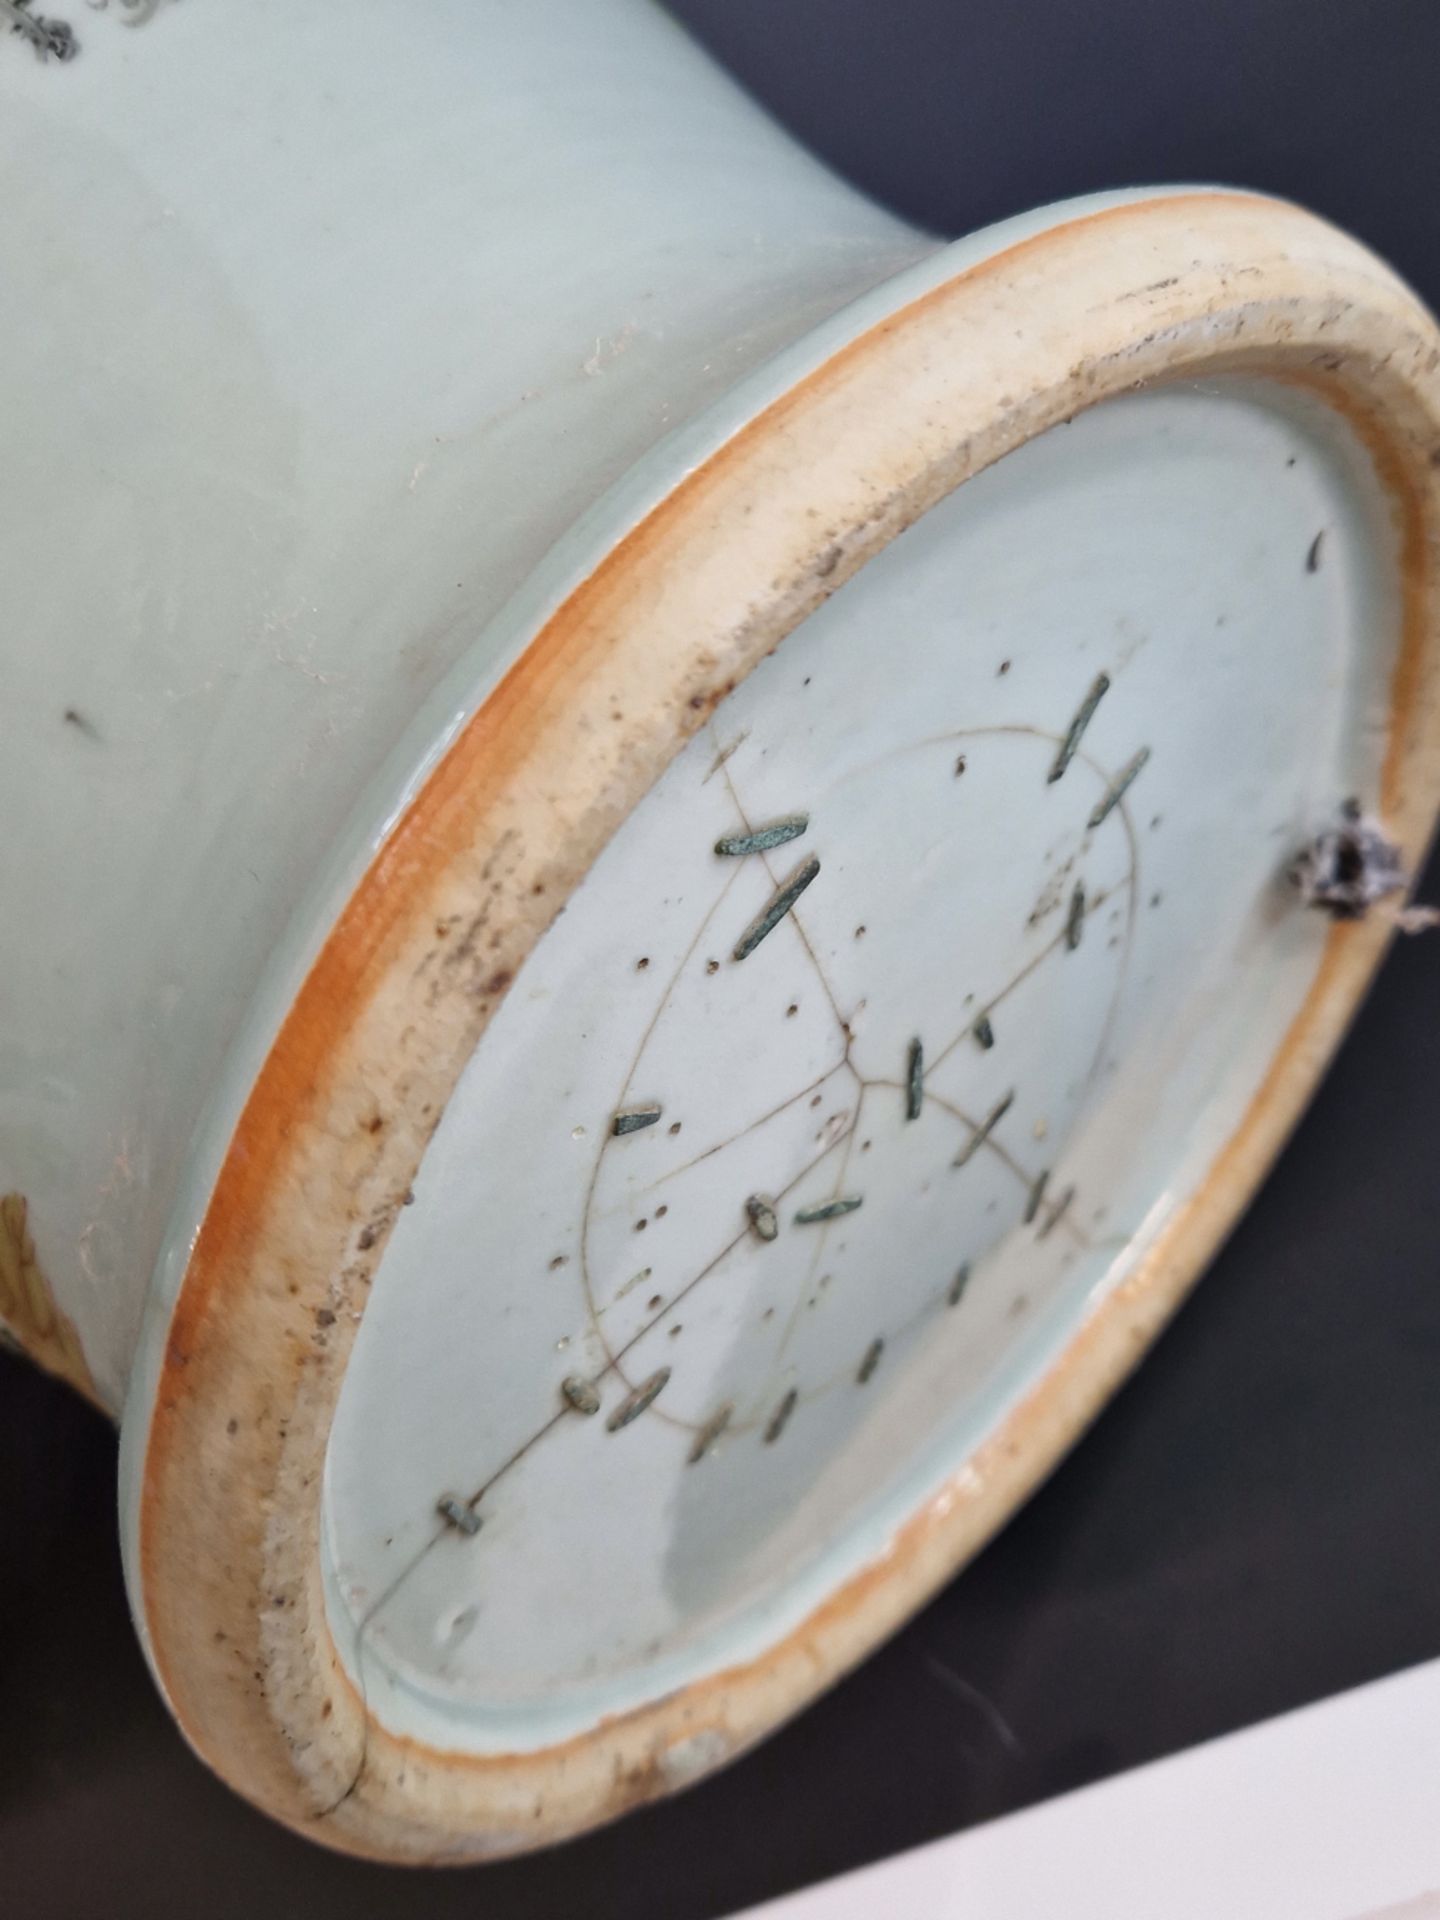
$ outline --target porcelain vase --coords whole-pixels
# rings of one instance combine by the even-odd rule
[[[73,60],[0,39],[3,708],[0,975],[0,1315],[11,1338],[122,1422],[122,1532],[133,1613],[160,1690],[197,1752],[252,1802],[325,1844],[393,1860],[472,1860],[554,1841],[703,1777],[797,1710],[911,1614],[1014,1511],[1146,1349],[1266,1171],[1381,955],[1436,811],[1440,334],[1412,294],[1364,248],[1292,205],[1210,186],[1133,191],[1050,208],[951,245],[898,223],[797,148],[647,0],[420,0],[420,8],[175,4],[81,13]]]

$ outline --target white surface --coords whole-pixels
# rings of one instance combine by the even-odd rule
[[[1172,1920],[1434,1920],[1440,1913],[1440,1665],[1437,1661],[778,1902],[750,1910],[743,1920],[880,1920]]]
[[[1247,1105],[1312,981],[1326,930],[1279,881],[1284,863],[1348,793],[1372,794],[1395,620],[1386,589],[1388,540],[1365,468],[1330,415],[1227,384],[1117,400],[1038,440],[954,493],[798,629],[733,694],[626,822],[514,983],[448,1105],[383,1260],[340,1397],[325,1477],[332,1620],[370,1705],[398,1732],[487,1752],[542,1744],[764,1650],[887,1546],[900,1522],[956,1470],[1193,1190]],[[736,940],[808,856],[821,870],[788,919],[739,963]],[[716,857],[715,838],[803,811],[808,832],[763,860]],[[1066,725],[1101,670],[1111,683],[1064,778],[1048,779]],[[618,1434],[606,1423],[633,1387],[670,1369],[654,1408]],[[922,1112],[907,1123],[901,1084],[914,1035],[927,1052]],[[1124,801],[1091,828],[1111,779],[1144,746],[1152,756]],[[473,1503],[484,1529],[462,1538],[435,1520],[442,1493]],[[600,1418],[561,1411],[567,1375],[596,1383]],[[771,1244],[747,1230],[745,1201],[773,1197],[781,1228]],[[848,1196],[864,1205],[830,1224],[797,1223],[796,1211]],[[963,1168],[954,1158],[1009,1091],[1014,1104]],[[614,1139],[613,1115],[655,1101],[656,1126]],[[1073,952],[1064,932],[1076,882],[1084,885],[1085,931]],[[698,1463],[696,1437],[727,1407],[729,1426]],[[1042,1172],[1050,1184],[1032,1223],[1026,1200]],[[990,1014],[995,1044],[982,1051],[970,1029]],[[792,1393],[794,1410],[776,1441],[765,1433]]]

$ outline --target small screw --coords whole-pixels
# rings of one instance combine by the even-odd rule
[[[1066,950],[1075,951],[1080,946],[1084,926],[1086,907],[1086,896],[1083,882],[1077,882],[1072,893],[1065,931]]]
[[[1147,747],[1139,750],[1114,779],[1087,820],[1087,830],[1093,830],[1099,827],[1118,804],[1150,758],[1150,751]]]
[[[733,959],[738,962],[748,957],[786,916],[819,873],[821,864],[812,855],[775,894],[768,905],[743,933],[733,952]]]
[[[1102,672],[1096,678],[1071,722],[1047,778],[1050,784],[1062,779],[1078,748],[1082,737],[1110,684],[1108,676]]]
[[[742,834],[723,837],[715,843],[714,850],[717,855],[728,857],[744,856],[770,851],[803,835],[809,827],[809,815],[799,814]]]
[[[774,1444],[782,1434],[798,1402],[798,1391],[792,1387],[780,1401],[767,1426],[763,1436],[766,1444]]]
[[[450,1526],[467,1537],[472,1537],[480,1532],[482,1525],[481,1517],[468,1505],[452,1494],[446,1494],[436,1502],[436,1511]]]
[[[729,1403],[719,1409],[701,1429],[697,1435],[689,1453],[688,1460],[691,1465],[699,1463],[713,1448],[730,1423],[734,1409]]]
[[[763,1196],[756,1194],[749,1197],[745,1204],[747,1215],[754,1232],[761,1241],[772,1242],[777,1238],[779,1229],[777,1217],[772,1204]]]
[[[911,1041],[908,1053],[906,1083],[906,1107],[905,1116],[907,1121],[915,1121],[920,1117],[923,1101],[924,1055],[922,1040],[917,1037]]]
[[[813,1224],[828,1221],[850,1213],[860,1208],[863,1203],[863,1196],[849,1196],[799,1210],[794,1217],[796,1225]]]
[[[601,1397],[593,1382],[578,1376],[569,1376],[561,1382],[561,1395],[572,1409],[585,1416],[594,1416],[600,1409]]]
[[[606,1428],[612,1433],[620,1430],[639,1418],[662,1392],[670,1377],[671,1369],[664,1366],[631,1391],[609,1417]]]
[[[1022,1223],[1027,1226],[1032,1225],[1038,1214],[1049,1179],[1049,1169],[1042,1171],[1032,1183]]]

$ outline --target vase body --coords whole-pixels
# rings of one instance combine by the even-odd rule
[[[102,1404],[118,1414],[145,1297],[188,1142],[269,955],[362,792],[431,695],[556,542],[643,454],[788,342],[934,245],[885,216],[797,151],[649,0],[543,0],[519,10],[437,6],[424,34],[400,33],[382,5],[335,22],[278,7],[227,21],[179,6],[134,29],[99,18],[67,69],[7,50],[3,163],[18,192],[5,213],[5,330],[30,344],[4,368],[7,669],[3,812],[28,824],[2,856],[16,950],[4,958],[3,1186],[19,1196],[58,1311],[83,1329],[84,1361]]]

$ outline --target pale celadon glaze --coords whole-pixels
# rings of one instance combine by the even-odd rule
[[[532,1755],[762,1655],[891,1546],[1162,1240],[1240,1125],[1321,969],[1327,928],[1284,884],[1285,864],[1347,796],[1379,793],[1402,624],[1396,527],[1368,452],[1330,405],[1269,380],[1222,378],[1125,395],[1040,435],[932,506],[738,684],[630,814],[512,981],[462,1076],[381,1254],[324,1455],[318,1578],[340,1665],[377,1727],[451,1755]],[[322,944],[409,805],[551,616],[718,450],[891,316],[1028,241],[1150,196],[1099,196],[941,248],[868,204],[789,143],[648,0],[425,0],[420,10],[178,0],[133,30],[111,9],[80,20],[82,56],[61,68],[0,40],[0,163],[26,186],[0,212],[2,362],[3,814],[25,825],[0,843],[0,1174],[105,1404],[124,1413],[121,1501],[130,1586],[147,1636],[139,1541],[145,1452],[177,1299],[241,1112]],[[794,837],[762,853],[717,853],[716,842],[793,819]],[[286,1650],[276,1656],[274,1724],[289,1732]],[[768,906],[802,877],[790,909],[756,940]],[[730,1750],[696,1744],[686,1779]]]
[[[1033,443],[937,507],[754,671],[637,809],[535,953],[471,1061],[394,1233],[350,1365],[328,1454],[327,1529],[332,1608],[369,1704],[396,1731],[484,1752],[547,1744],[765,1646],[868,1560],[1148,1248],[1238,1122],[1316,971],[1326,927],[1297,910],[1282,868],[1337,795],[1374,789],[1397,622],[1386,516],[1363,457],[1322,409],[1225,384],[1115,402]],[[774,932],[737,961],[745,930],[812,857],[820,869]],[[804,816],[806,831],[762,855],[716,855],[717,840]],[[1108,683],[1067,766],[1052,778],[1069,725],[1102,675]],[[450,1492],[482,1521],[472,1536],[436,1518]],[[647,1412],[611,1431],[633,1390],[664,1377]],[[594,1384],[598,1413],[568,1407],[565,1381]],[[1120,800],[1092,824],[1141,750],[1149,756]],[[750,1196],[772,1206],[775,1237],[753,1230]],[[914,1120],[907,1081],[917,1038],[924,1072]],[[614,1119],[659,1108],[653,1123],[616,1135]],[[846,1199],[863,1204],[827,1221],[804,1213]]]
[[[116,14],[84,19],[82,54],[64,68],[0,41],[0,166],[13,183],[0,214],[0,325],[25,350],[2,359],[6,753],[0,757],[0,811],[27,824],[0,847],[7,939],[0,999],[0,1188],[22,1192],[57,1301],[78,1322],[101,1397],[119,1410],[146,1294],[190,1138],[268,957],[367,782],[450,667],[472,652],[487,624],[577,518],[657,441],[848,299],[934,248],[830,177],[790,142],[648,0],[531,0],[522,8],[427,0],[424,26],[363,0],[344,16],[261,0],[239,12],[199,0],[129,29]]]

